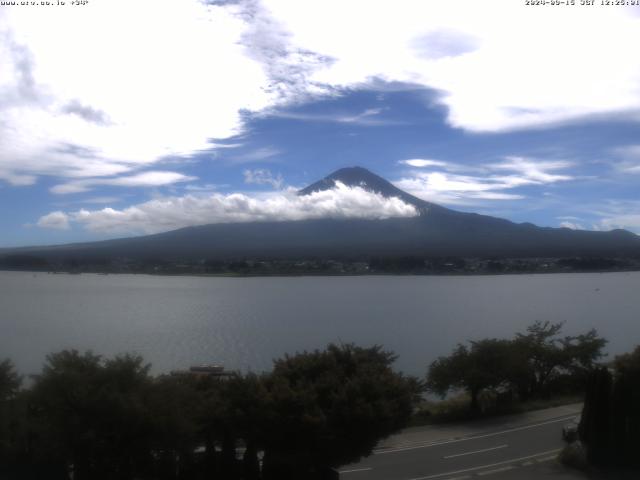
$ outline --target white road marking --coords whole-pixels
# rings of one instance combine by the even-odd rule
[[[554,460],[558,457],[555,455],[545,457],[536,459],[536,461],[540,463],[548,461]]]
[[[457,454],[442,457],[446,459],[454,458],[469,455],[486,452],[504,448],[506,448],[509,446],[506,444],[498,446],[470,452],[468,452]]]
[[[480,472],[478,474],[479,476],[483,476],[491,474],[499,473],[505,471],[511,470],[515,468],[514,466],[505,466],[507,467],[503,467],[491,470]]]
[[[413,478],[409,480],[427,480],[447,476],[470,472],[472,471],[485,469],[522,461],[537,457],[559,452],[562,449],[556,449],[522,457],[498,462],[491,464],[467,468],[465,469],[437,474],[426,476]]]
[[[346,470],[342,470],[337,473],[343,474],[346,473],[354,473],[356,472],[369,471],[373,469],[370,467],[365,467],[367,468],[362,468]]]
[[[551,420],[545,422],[508,429],[502,431],[479,435],[430,443],[393,449],[377,451],[373,451],[373,455],[385,454],[432,447],[454,443],[473,440],[495,436],[513,432],[525,430],[555,423],[564,422],[577,416],[575,414],[570,416]]]

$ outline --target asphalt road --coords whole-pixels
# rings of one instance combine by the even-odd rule
[[[499,480],[527,478],[573,478],[574,474],[563,469],[557,464],[556,457],[564,443],[561,437],[561,427],[578,414],[570,409],[563,411],[555,410],[548,411],[556,415],[548,418],[540,417],[533,423],[514,425],[513,417],[501,424],[493,422],[490,429],[480,423],[476,431],[472,428],[462,437],[432,440],[427,434],[421,439],[413,435],[407,443],[398,442],[385,448],[381,448],[359,463],[340,468],[340,480],[461,480],[476,477]],[[578,473],[574,478],[581,478]]]

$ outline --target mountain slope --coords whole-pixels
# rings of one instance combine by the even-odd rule
[[[577,231],[560,228],[543,228],[528,224],[517,224],[504,219],[452,210],[420,199],[401,190],[382,178],[360,167],[340,169],[325,178],[299,191],[298,195],[307,195],[313,192],[333,188],[337,180],[348,186],[359,186],[387,197],[398,197],[416,207],[420,215],[409,218],[391,218],[383,220],[341,219],[215,224],[185,228],[160,234],[90,243],[22,249],[18,252],[58,260],[68,258],[113,258],[179,260],[249,258],[365,258],[373,256],[462,256],[539,257],[588,256],[640,256],[640,237],[623,230],[607,232]]]

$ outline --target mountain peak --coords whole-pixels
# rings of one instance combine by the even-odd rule
[[[390,188],[395,188],[388,181],[366,169],[358,165],[353,167],[347,167],[339,169],[322,179],[301,190],[299,195],[306,195],[313,192],[326,190],[334,188],[336,182],[340,182],[350,187],[361,187],[381,193]]]
[[[376,193],[388,198],[395,197],[402,199],[406,203],[413,205],[420,210],[425,210],[433,205],[425,201],[411,195],[396,187],[390,182],[365,168],[358,166],[340,168],[322,179],[298,191],[298,195],[308,195],[314,192],[329,190],[335,187],[336,182],[340,182],[349,187],[359,187],[365,190]]]

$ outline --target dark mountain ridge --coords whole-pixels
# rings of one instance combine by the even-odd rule
[[[358,186],[386,197],[397,197],[417,208],[419,215],[408,218],[391,218],[379,220],[351,219],[332,219],[214,224],[190,227],[153,235],[95,242],[43,247],[33,247],[8,250],[3,255],[27,254],[57,261],[71,257],[82,260],[94,258],[109,259],[161,259],[165,261],[182,261],[202,259],[309,259],[336,258],[363,259],[375,256],[406,256],[439,257],[450,256],[473,257],[547,257],[592,256],[621,257],[640,256],[640,237],[625,230],[601,232],[540,227],[527,223],[518,224],[501,218],[456,211],[422,200],[399,189],[384,179],[361,167],[343,168],[299,191],[298,195],[334,188],[336,180],[348,186]]]

